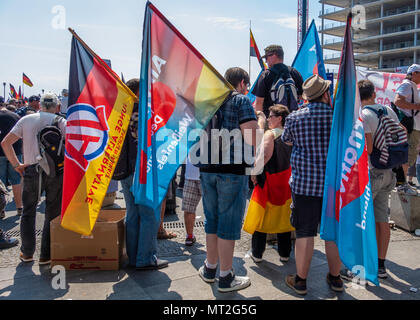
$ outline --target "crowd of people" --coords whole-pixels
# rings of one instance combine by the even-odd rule
[[[235,241],[240,240],[244,218],[247,226],[251,225],[253,215],[260,214],[261,221],[252,228],[251,257],[256,264],[262,262],[268,234],[276,234],[281,263],[288,263],[292,250],[292,236],[296,238],[294,250],[296,273],[287,276],[284,281],[297,295],[307,294],[307,281],[314,249],[314,240],[318,233],[321,218],[327,157],[333,116],[332,99],[330,93],[331,82],[315,75],[304,81],[298,71],[284,64],[284,52],[280,45],[266,47],[264,56],[269,68],[263,72],[252,93],[257,97],[253,106],[247,96],[250,80],[246,71],[237,67],[228,69],[224,76],[234,89],[225,100],[209,124],[208,129],[239,131],[243,134],[233,136],[227,149],[211,147],[215,139],[208,139],[208,161],[191,161],[196,155],[190,154],[185,163],[182,206],[186,231],[185,246],[193,246],[196,242],[194,227],[197,208],[201,198],[205,216],[206,258],[198,273],[202,280],[208,283],[214,283],[219,268],[218,289],[221,293],[247,288],[251,283],[249,277],[237,276],[233,268]],[[12,100],[2,106],[0,113],[1,144],[0,155],[0,179],[7,186],[11,184],[18,214],[21,218],[21,247],[20,260],[31,263],[35,250],[35,216],[40,194],[45,190],[46,200],[46,213],[41,245],[40,265],[50,263],[50,243],[49,222],[61,213],[62,174],[51,179],[39,168],[36,136],[41,128],[52,123],[60,109],[60,102],[54,94],[45,94],[40,98],[32,95],[27,106]],[[368,153],[372,153],[379,135],[380,119],[377,114],[380,110],[408,134],[409,149],[408,162],[398,169],[377,169],[369,162],[378,249],[378,277],[387,278],[385,263],[390,237],[388,199],[392,190],[398,185],[398,191],[410,195],[417,195],[412,182],[413,168],[420,166],[419,145],[420,133],[420,102],[417,86],[420,82],[420,65],[413,65],[408,70],[406,79],[397,90],[393,108],[375,104],[375,88],[369,80],[363,80],[358,83],[362,105],[362,116]],[[137,151],[138,104],[135,105],[119,161],[128,163],[125,174],[119,177],[126,205],[126,246],[129,265],[139,270],[157,270],[168,266],[168,261],[158,258],[157,239],[168,239],[177,236],[163,229],[163,215],[176,191],[171,188],[161,207],[161,220],[156,220],[153,209],[135,204],[132,192]],[[341,292],[345,289],[342,278],[350,281],[354,275],[342,265],[336,244],[331,241],[325,241],[325,250],[329,268],[326,280],[332,291]],[[245,148],[236,148],[238,140],[241,146],[245,144],[252,146],[257,160],[264,164],[261,172],[251,171],[253,165],[246,161],[237,161],[238,152],[244,160]],[[0,247],[5,248],[17,245],[18,241],[1,232]],[[279,96],[272,92],[280,80],[288,84],[285,96]],[[139,79],[132,79],[125,84],[138,96],[139,92]],[[411,117],[412,127],[408,126],[395,111],[403,113],[405,117]],[[252,198],[257,204],[250,204],[246,213],[250,185],[253,190]],[[66,119],[59,118],[59,129],[65,134]],[[262,141],[257,141],[258,131],[263,131]],[[304,104],[296,108],[298,100],[305,100]],[[227,161],[214,163],[210,159],[222,159]]]

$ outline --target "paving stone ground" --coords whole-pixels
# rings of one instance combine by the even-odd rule
[[[345,292],[337,295],[329,289],[325,280],[328,269],[323,242],[318,236],[315,241],[315,250],[308,279],[308,295],[304,297],[296,296],[284,283],[285,276],[296,271],[293,251],[290,261],[286,264],[280,262],[275,245],[268,244],[264,257],[264,261],[257,265],[249,257],[251,235],[243,232],[235,247],[234,268],[237,274],[249,276],[252,283],[249,288],[233,293],[222,294],[217,291],[217,283],[210,285],[202,281],[197,273],[205,258],[205,234],[203,226],[195,228],[197,243],[192,247],[184,246],[185,234],[183,227],[183,214],[180,210],[181,206],[181,198],[177,198],[177,215],[166,216],[164,221],[169,230],[179,235],[175,239],[158,241],[158,255],[170,261],[169,267],[158,271],[141,272],[124,267],[117,271],[66,271],[66,289],[53,290],[52,283],[54,275],[48,267],[38,265],[37,261],[30,264],[23,264],[18,260],[19,247],[0,251],[0,299],[65,299],[79,300],[83,299],[96,300],[110,299],[141,300],[244,300],[389,300],[420,300],[420,238],[400,229],[392,230],[387,264],[389,279],[381,280],[379,288],[373,285],[363,286],[347,283]],[[6,218],[0,222],[0,228],[13,235],[19,233],[19,218],[12,203],[8,203]],[[42,202],[38,209],[36,229],[42,230],[44,206]],[[204,218],[201,202],[197,212],[198,225]],[[37,236],[37,248],[34,258],[39,259],[40,236]],[[120,192],[115,206],[125,207]],[[413,287],[419,291],[413,292]]]

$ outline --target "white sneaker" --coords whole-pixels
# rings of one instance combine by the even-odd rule
[[[232,271],[225,277],[219,277],[219,284],[218,291],[223,293],[228,292],[240,290],[248,287],[251,283],[249,277],[245,277],[235,276],[234,272]]]
[[[250,255],[251,259],[256,263],[259,263],[263,261],[263,260],[262,258],[258,258],[253,255],[251,251]]]
[[[402,194],[413,196],[415,196],[417,195],[417,191],[412,189],[410,185],[407,183],[402,185],[398,187],[397,188],[398,192]]]

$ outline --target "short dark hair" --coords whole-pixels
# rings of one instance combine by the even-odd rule
[[[286,118],[290,113],[290,112],[287,106],[279,104],[272,105],[274,106],[269,107],[269,111],[273,113],[276,116],[281,116],[282,118],[282,125],[284,128]]]
[[[127,87],[135,94],[137,94],[139,91],[139,79],[137,78],[133,78],[126,82]]]
[[[247,85],[250,83],[250,79],[248,73],[243,69],[239,67],[232,67],[227,70],[225,74],[225,78],[235,89],[239,83],[243,80]]]
[[[373,95],[375,91],[375,87],[373,83],[371,81],[367,80],[362,80],[358,82],[358,86],[360,95],[360,98],[362,101],[370,99]]]

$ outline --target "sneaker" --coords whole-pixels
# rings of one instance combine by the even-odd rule
[[[39,265],[47,265],[51,263],[51,259],[39,259]]]
[[[17,216],[22,216],[23,210],[23,208],[17,208]]]
[[[388,275],[386,271],[386,268],[385,267],[381,267],[379,268],[378,269],[378,278],[385,279],[389,276]]]
[[[262,258],[258,258],[254,256],[252,252],[251,252],[250,256],[252,260],[256,263],[259,263],[263,261],[263,260]]]
[[[136,270],[142,271],[151,270],[156,270],[161,269],[167,267],[168,267],[168,261],[159,259],[155,259],[157,260],[152,264],[138,267],[136,267]]]
[[[248,287],[251,283],[249,277],[245,277],[235,276],[234,272],[232,270],[227,276],[223,277],[219,277],[219,284],[218,291],[223,293],[228,292],[240,290]]]
[[[0,220],[4,219],[6,215],[5,216],[5,212],[3,209],[0,213]]]
[[[186,238],[185,243],[186,246],[191,246],[196,242],[196,238],[194,235],[192,238],[188,237]]]
[[[204,281],[208,283],[214,283],[215,281],[215,279],[217,268],[213,269],[207,268],[208,267],[204,264],[199,270],[199,275],[202,279]]]
[[[26,256],[22,253],[20,253],[20,257],[19,257],[21,261],[25,263],[29,263],[34,261],[33,256]]]
[[[352,282],[354,277],[355,277],[355,273],[354,275],[349,269],[345,268],[341,270],[340,271],[340,277],[345,280],[351,282]]]
[[[344,290],[344,284],[341,278],[335,279],[331,278],[331,276],[329,272],[327,275],[327,282],[331,289],[332,290],[336,292],[343,292]]]
[[[292,275],[287,275],[285,279],[286,285],[293,289],[297,294],[302,295],[306,295],[307,293],[306,281],[300,281],[296,282],[296,275],[294,274]]]
[[[396,188],[400,194],[410,195],[411,196],[415,196],[417,195],[417,191],[412,189],[408,183],[402,185]]]
[[[287,263],[288,262],[290,258],[288,257],[284,257],[280,256],[280,261],[284,263]]]
[[[409,181],[408,183],[411,187],[415,188],[419,187],[413,182]]]
[[[19,243],[18,239],[14,238],[12,238],[7,235],[2,231],[0,231],[0,249],[7,249],[15,246]]]

